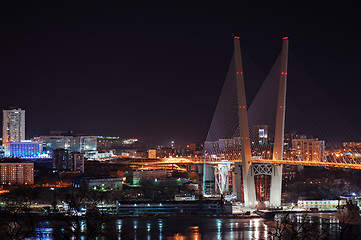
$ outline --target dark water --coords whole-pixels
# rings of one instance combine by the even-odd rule
[[[104,231],[109,233],[109,237],[101,237],[97,239],[178,239],[195,239],[193,240],[207,239],[267,239],[267,234],[269,227],[264,223],[262,219],[232,219],[210,218],[205,217],[201,218],[184,218],[178,219],[174,218],[170,219],[120,219],[107,223],[104,227]],[[51,228],[49,222],[40,222],[37,229],[37,237],[29,238],[27,239],[54,239],[56,234],[54,229]],[[85,221],[81,230],[84,234],[87,231]],[[82,235],[81,239],[86,239],[86,237]]]
[[[275,231],[276,221],[268,221],[260,218],[246,219],[213,218],[205,217],[187,218],[183,217],[181,218],[167,218],[163,219],[153,218],[145,218],[133,219],[127,218],[115,220],[104,224],[102,228],[106,236],[96,238],[99,239],[173,239],[177,240],[190,239],[196,240],[205,239],[209,240],[216,239],[271,239],[270,233]],[[340,223],[332,218],[327,219],[311,216],[305,218],[300,214],[293,214],[289,216],[289,222],[300,226],[304,220],[316,225],[316,230],[323,234],[324,239],[339,239],[340,235]],[[52,228],[49,222],[38,222],[37,232],[34,237],[26,239],[59,239],[59,229]],[[342,239],[360,239],[359,226],[345,229],[350,232],[348,236],[346,233]],[[83,221],[80,228],[80,239],[86,239],[87,226],[85,221]],[[274,220],[280,221],[285,215],[278,215]],[[284,239],[295,239],[291,236],[284,236]],[[73,240],[76,237],[72,236]]]

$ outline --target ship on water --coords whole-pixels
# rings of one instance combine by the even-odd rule
[[[354,196],[340,196],[340,200],[344,200],[344,204],[340,205],[340,203],[337,207],[337,211],[339,216],[340,221],[349,221],[360,220],[360,209],[357,204],[357,202],[358,198]]]
[[[264,202],[262,201],[260,202],[258,202],[257,206],[257,210],[254,212],[262,218],[269,220],[273,220],[275,216],[275,211],[274,211],[267,209],[266,210],[266,206]]]

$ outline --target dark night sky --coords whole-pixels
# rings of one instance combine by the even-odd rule
[[[128,137],[146,137],[158,143],[174,140],[179,142],[204,140],[212,118],[233,51],[233,35],[240,35],[243,52],[252,58],[263,71],[267,72],[280,51],[281,37],[287,35],[290,39],[290,48],[344,116],[360,132],[360,81],[359,70],[361,63],[360,15],[357,7],[339,2],[320,6],[301,1],[299,5],[264,5],[259,2],[253,5],[228,2],[213,4],[187,4],[181,1],[164,4],[144,4],[138,1],[133,5],[115,4],[67,3],[52,1],[33,3],[12,3],[1,3],[0,18],[0,56],[1,72],[0,105],[4,110],[10,106],[17,106],[26,110],[27,138],[56,129],[71,129],[88,134],[104,134]]]

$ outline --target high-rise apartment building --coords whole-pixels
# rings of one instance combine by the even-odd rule
[[[269,125],[256,125],[252,127],[254,128],[253,129],[254,141],[257,141],[258,146],[259,145],[268,144],[269,142],[269,137],[270,139],[269,132]]]
[[[81,173],[84,173],[84,155],[83,153],[79,153],[75,152],[70,155],[72,163],[73,163],[73,171],[77,171]]]
[[[70,171],[76,171],[82,173],[84,173],[84,155],[83,153],[75,152],[72,153],[65,149],[55,149],[53,152],[54,156],[53,157],[53,170],[57,172]]]
[[[63,171],[70,171],[72,170],[72,166],[73,164],[71,163],[70,152],[67,150],[62,148],[58,148],[53,151],[53,169],[60,172]]]
[[[0,184],[5,184],[14,185],[12,184],[29,185],[34,184],[34,163],[0,163]]]
[[[325,141],[321,140],[313,139],[300,138],[302,139],[293,139],[292,142],[292,148],[297,159],[297,160],[306,161],[315,161],[320,162],[318,161],[323,161],[324,157],[325,147]]]
[[[25,140],[25,110],[18,108],[19,109],[3,110],[3,144],[9,142],[20,142]]]

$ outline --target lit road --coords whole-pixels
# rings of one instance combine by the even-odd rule
[[[227,160],[211,159],[209,158],[205,160],[200,158],[187,158],[183,157],[179,158],[174,157],[170,158],[148,159],[135,159],[126,163],[130,165],[139,166],[137,167],[143,166],[144,170],[152,168],[157,166],[159,167],[167,165],[173,165],[173,169],[174,168],[182,169],[177,165],[186,164],[200,164],[205,162],[209,164],[226,163],[242,162],[242,160]],[[275,164],[303,165],[306,166],[316,166],[330,168],[342,168],[357,169],[361,169],[361,163],[354,162],[354,163],[343,162],[311,161],[305,161],[285,160],[281,160],[263,159],[253,158],[251,163]]]

